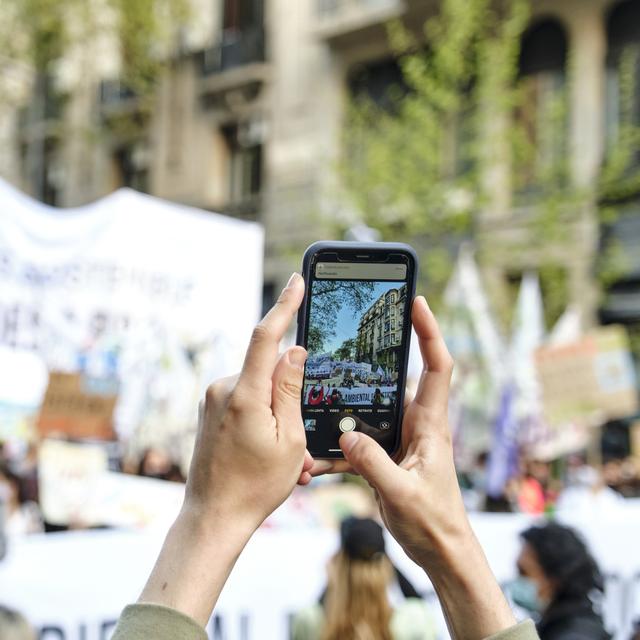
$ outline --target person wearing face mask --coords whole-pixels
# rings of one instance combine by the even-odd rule
[[[517,563],[519,578],[510,586],[510,596],[514,603],[538,616],[537,629],[541,640],[606,640],[612,637],[605,630],[601,614],[597,610],[598,601],[602,598],[604,587],[603,577],[595,561],[582,540],[572,529],[555,523],[549,523],[541,526],[534,526],[521,533],[523,544]]]

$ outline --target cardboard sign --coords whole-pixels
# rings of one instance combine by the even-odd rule
[[[546,418],[550,425],[557,425],[569,422],[581,421],[591,423],[626,417],[638,412],[638,399],[634,371],[629,349],[628,335],[622,326],[611,325],[591,332],[578,341],[573,343],[541,348],[536,351],[535,360],[541,386],[543,405]]]
[[[92,393],[86,388],[82,375],[57,372],[51,372],[48,385],[38,419],[38,431],[42,437],[57,434],[78,439],[84,438],[110,440],[115,438],[112,420],[118,395]]]

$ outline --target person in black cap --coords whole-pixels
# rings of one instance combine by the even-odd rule
[[[341,522],[340,534],[341,542],[339,550],[328,563],[328,585],[318,604],[301,611],[294,618],[291,636],[293,640],[334,640],[348,638],[368,638],[379,640],[430,640],[435,637],[435,628],[425,604],[411,585],[393,566],[386,553],[382,527],[375,520],[350,517]]]

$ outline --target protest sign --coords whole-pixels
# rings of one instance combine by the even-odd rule
[[[634,414],[639,409],[634,370],[629,350],[628,337],[623,327],[613,325],[594,330],[576,342],[554,346],[549,346],[538,349],[535,354],[536,365],[541,385],[545,417],[551,425],[580,421],[590,423],[625,417]]]
[[[346,405],[368,405],[374,403],[374,397],[379,390],[383,403],[387,402],[392,403],[395,399],[397,392],[397,386],[365,386],[343,387],[333,387],[327,386],[324,395],[329,396],[334,389],[340,394],[340,403]],[[309,398],[311,393],[314,389],[318,389],[324,385],[311,384],[307,384],[305,388],[305,397]]]
[[[184,497],[184,484],[108,471],[107,448],[98,444],[72,443],[48,438],[41,445],[39,452],[39,488],[41,507],[46,521],[56,525],[85,526],[146,527],[155,526],[166,527],[176,517]]]
[[[114,429],[125,439],[140,428],[157,432],[161,427],[173,434],[184,433],[195,425],[197,403],[211,379],[239,370],[250,334],[261,309],[263,229],[255,224],[171,203],[124,188],[94,203],[71,210],[54,209],[27,197],[0,179],[0,347],[10,351],[27,351],[40,359],[44,371],[79,372],[93,378],[117,378],[120,386],[114,416]],[[0,378],[12,376],[12,364],[5,358],[0,359]],[[18,389],[9,400],[0,396],[0,404],[17,406]],[[40,388],[36,406],[40,405],[44,388]]]
[[[163,542],[164,531],[133,532],[117,530],[38,535],[10,540],[8,557],[0,566],[0,588],[4,604],[21,610],[40,632],[47,626],[51,637],[63,640],[108,640],[123,607],[137,599]],[[259,530],[243,551],[222,593],[207,629],[209,639],[218,640],[276,640],[290,637],[291,614],[317,601],[326,585],[327,562],[340,545],[336,529],[308,528],[297,529]],[[613,584],[630,596],[633,577],[640,569],[640,559],[633,552],[637,545],[637,532],[640,525],[640,505],[607,512],[607,518],[599,518],[590,513],[562,514],[561,521],[577,528],[587,541],[604,573],[615,578]],[[502,583],[517,577],[516,560],[521,547],[518,533],[536,521],[522,514],[481,514],[470,514],[470,521],[497,579]],[[421,593],[427,596],[433,614],[439,622],[439,638],[449,637],[426,574],[411,561],[391,537],[386,536],[387,551],[393,562]],[[603,607],[607,623],[618,629],[620,640],[631,637],[624,623],[640,614],[639,603],[621,598],[615,591],[606,591]]]
[[[41,436],[54,435],[62,435],[77,439],[86,438],[108,440],[115,438],[112,423],[117,396],[113,394],[106,394],[93,393],[87,388],[81,375],[51,372],[48,385],[38,419],[38,430]]]
[[[91,521],[86,511],[91,507],[101,476],[108,470],[108,456],[105,448],[99,445],[72,443],[48,438],[41,443],[38,453],[38,477],[40,506],[46,522],[57,525],[69,525],[77,522],[86,525],[102,524]]]

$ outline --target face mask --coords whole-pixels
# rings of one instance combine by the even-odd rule
[[[536,612],[541,613],[547,606],[539,597],[536,583],[531,579],[521,576],[512,582],[508,589],[509,596],[516,605],[525,609],[531,612]]]

